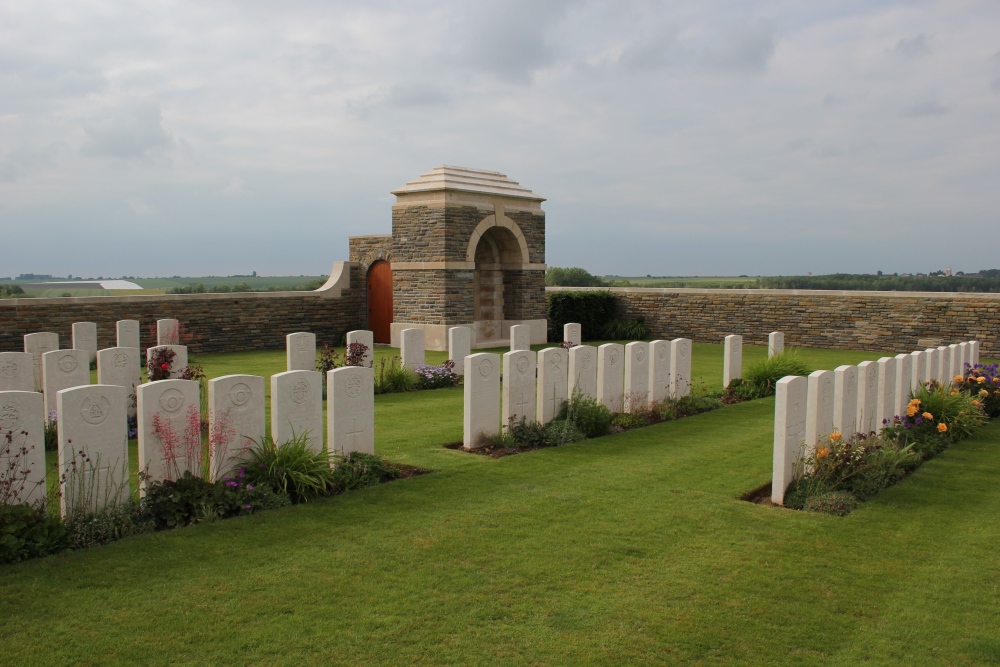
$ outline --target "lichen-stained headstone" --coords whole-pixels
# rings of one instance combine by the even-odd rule
[[[33,355],[26,352],[2,352],[0,356],[0,391],[13,391],[34,392],[34,372]]]
[[[499,355],[488,353],[469,354],[465,359],[463,437],[464,449],[472,449],[484,446],[490,437],[498,434],[500,430],[500,389],[501,359]]]
[[[279,445],[290,440],[294,437],[306,436],[311,449],[318,452],[324,449],[323,415],[322,410],[322,375],[319,371],[302,370],[285,372],[271,376],[271,435],[275,443]]]
[[[84,350],[67,349],[47,352],[42,355],[43,387],[46,418],[57,409],[57,393],[61,390],[90,384],[89,354]]]
[[[554,419],[560,412],[568,394],[568,351],[560,347],[554,347],[540,350],[537,357],[538,371],[536,407],[536,417],[540,423],[546,424]]]
[[[624,345],[624,370],[623,377],[624,389],[623,406],[625,412],[634,412],[642,410],[648,406],[650,402],[649,382],[651,377],[650,358],[650,344],[640,341],[634,341]],[[669,349],[667,348],[667,356],[669,364]]]
[[[97,357],[98,384],[115,385],[126,388],[127,396],[127,411],[129,416],[135,416],[136,412],[135,390],[141,382],[141,373],[139,349],[135,347],[116,347],[98,350]]]
[[[570,397],[577,393],[597,399],[597,349],[592,346],[579,345],[569,349],[569,385],[568,389]]]
[[[598,374],[597,381],[598,401],[604,405],[613,412],[622,412],[624,408],[624,384],[625,362],[625,349],[623,345],[614,343],[608,343],[598,346]]]
[[[42,355],[47,352],[53,351],[59,349],[59,339],[58,334],[50,332],[39,332],[24,335],[24,352],[32,354],[33,359],[34,377],[34,387],[35,391],[43,391]]]
[[[92,511],[124,502],[130,496],[126,412],[126,391],[123,387],[99,384],[71,388],[59,391],[57,397],[59,467],[61,490],[61,514],[65,516],[81,511]]]
[[[348,366],[332,370],[327,373],[328,399],[328,441],[331,454],[345,456],[353,452],[374,454],[375,435],[374,426],[374,369]]]
[[[788,376],[776,382],[776,402],[774,428],[774,437],[771,499],[774,504],[783,505],[785,492],[797,473],[797,466],[802,457],[805,438],[807,385],[807,379],[799,376]]]
[[[0,391],[0,475],[3,479],[4,484],[0,501],[9,504],[25,503],[35,505],[44,504],[46,497],[46,472],[44,442],[43,394],[27,390]],[[30,360],[28,366],[29,371],[28,380],[31,381]]]
[[[297,332],[286,336],[286,371],[307,370],[316,370],[316,335],[309,332]]]

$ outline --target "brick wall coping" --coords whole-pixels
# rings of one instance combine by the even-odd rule
[[[1000,300],[1000,293],[960,292],[929,292],[883,291],[770,289],[724,288],[713,289],[707,288],[655,288],[633,287],[576,287],[546,286],[546,292],[601,291],[624,294],[720,294],[743,295],[798,296],[822,296],[902,298],[963,299]]]

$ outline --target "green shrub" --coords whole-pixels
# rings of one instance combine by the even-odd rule
[[[649,425],[649,421],[640,414],[634,413],[617,413],[612,416],[611,426],[626,430],[644,427]]]
[[[404,392],[416,390],[418,383],[418,376],[410,369],[403,366],[399,356],[394,356],[388,361],[384,356],[380,361],[379,365],[374,374],[374,393],[379,394]]]
[[[858,499],[850,493],[842,491],[835,491],[811,497],[806,501],[803,508],[807,511],[829,514],[839,516],[845,516],[855,509],[861,503]]]
[[[566,323],[576,322],[581,324],[582,337],[586,340],[593,340],[601,337],[605,326],[616,318],[616,299],[610,291],[599,291],[573,292],[554,292],[547,295],[549,332],[549,340],[558,341],[563,340],[563,328]]]
[[[37,557],[63,552],[71,548],[70,535],[57,518],[50,516],[44,508],[24,504],[12,505],[0,504],[0,563],[15,563]]]
[[[610,433],[611,422],[613,414],[609,409],[595,398],[576,391],[570,399],[565,402],[559,416],[571,422],[588,438],[600,437]]]
[[[516,422],[512,419],[506,430],[510,436],[516,442],[518,447],[540,447],[549,446],[546,436],[547,435],[545,426],[535,421],[529,422],[523,416],[520,421]]]
[[[932,458],[948,447],[952,443],[968,437],[986,423],[987,417],[983,409],[982,401],[965,391],[931,382],[923,385],[913,393],[904,415],[899,416],[883,431],[910,446],[925,459]]]
[[[616,319],[609,322],[604,326],[602,333],[603,338],[610,340],[642,340],[649,337],[649,330],[642,319],[630,320],[620,320]]]
[[[810,372],[797,350],[787,349],[771,357],[754,362],[747,367],[744,377],[745,382],[751,386],[756,398],[775,394],[776,382],[786,376],[806,376]]]
[[[58,437],[57,414],[54,409],[49,415],[50,419],[43,425],[44,433],[44,449],[47,451],[58,451]]]
[[[687,417],[711,411],[725,407],[724,403],[716,397],[688,395],[677,399],[666,398],[658,407],[660,419],[666,421]]]
[[[574,442],[585,440],[586,436],[577,426],[574,422],[562,419],[558,419],[550,422],[545,426],[545,441],[548,446],[560,446]]]
[[[140,503],[130,499],[118,505],[113,504],[100,510],[74,513],[66,518],[63,525],[70,535],[71,546],[75,549],[81,549],[111,543],[129,536],[155,531],[155,523],[150,516],[146,514]]]
[[[310,444],[310,433],[297,434],[288,441],[278,444],[268,435],[259,441],[253,440],[249,450],[239,462],[247,483],[271,488],[288,495],[293,503],[301,503],[319,497],[332,494],[336,487],[330,457],[325,450],[315,451]]]
[[[216,485],[186,471],[178,480],[158,480],[149,482],[142,503],[145,520],[151,521],[157,530],[180,527],[195,523],[207,514],[214,516],[218,505]]]
[[[344,457],[335,458],[333,470],[333,487],[337,493],[376,485],[400,477],[400,470],[377,455],[354,452]]]
[[[558,267],[550,267],[546,270],[545,277],[545,284],[549,286],[594,287],[606,286],[608,284],[601,278],[593,275],[584,269],[577,267],[564,268]]]

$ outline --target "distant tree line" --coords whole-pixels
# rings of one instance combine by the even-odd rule
[[[7,298],[23,298],[26,296],[22,286],[15,284],[0,284],[0,299]]]
[[[206,286],[202,283],[180,286],[172,288],[166,293],[171,294],[184,294],[260,292],[293,291],[312,291],[317,289],[325,283],[326,279],[316,279],[302,285],[292,286],[279,286],[275,285],[261,286],[252,286],[248,283],[242,282],[233,285],[223,284]]]

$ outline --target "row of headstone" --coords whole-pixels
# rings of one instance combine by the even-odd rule
[[[743,348],[742,335],[733,335],[725,336],[724,343],[723,387],[728,387],[733,380],[742,378]],[[768,358],[772,357],[784,351],[784,334],[780,332],[771,332],[768,337]]]
[[[634,342],[624,345],[609,343],[598,347],[579,345],[566,349],[562,347],[545,348],[537,353],[530,350],[518,350],[499,355],[488,353],[471,354],[464,359],[465,382],[463,444],[468,449],[482,446],[487,438],[500,432],[502,427],[522,421],[547,423],[557,416],[566,400],[576,392],[596,399],[615,412],[632,412],[669,397],[678,398],[690,395],[691,359],[691,342],[688,338],[670,341]]]
[[[286,335],[286,371],[315,370],[316,366],[316,353],[317,347],[315,334],[307,332],[298,332]],[[351,345],[359,343],[364,345],[366,350],[362,359],[362,366],[372,368],[374,364],[374,351],[373,332],[366,330],[355,330],[347,332],[346,341],[348,351]]]
[[[796,465],[804,457],[810,456],[814,448],[831,433],[837,432],[847,439],[858,433],[868,435],[893,425],[895,417],[904,415],[912,393],[930,381],[947,385],[957,377],[965,375],[966,369],[979,363],[979,341],[971,341],[862,362],[856,366],[842,364],[833,371],[816,370],[808,378],[791,376],[780,379],[776,386],[776,400],[772,481],[772,503],[783,504],[785,491],[797,473]]]
[[[59,335],[52,332],[40,332],[24,335],[24,352],[31,355],[34,379],[33,386],[29,391],[43,391],[42,355],[48,352],[59,350]],[[96,360],[98,349],[96,322],[78,322],[72,324],[72,349],[83,350],[88,354],[87,365]],[[139,322],[135,320],[121,320],[116,323],[116,347],[139,348]],[[11,357],[5,357],[5,365],[0,365],[0,390],[21,390],[8,388],[10,384],[4,381],[10,379],[5,375],[21,374],[12,368],[24,362],[15,362]],[[174,322],[173,332],[177,332],[178,325],[176,320],[162,320],[157,323],[160,331],[160,322]]]

